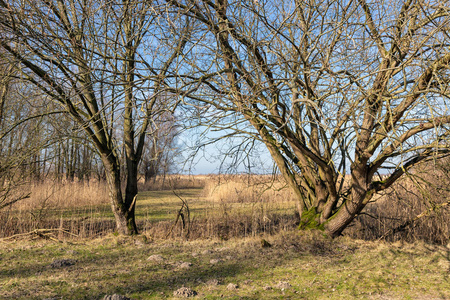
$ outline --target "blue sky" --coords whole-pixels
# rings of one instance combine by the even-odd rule
[[[223,140],[219,139],[217,142],[210,144],[201,146],[194,157],[192,157],[196,143],[204,144],[211,140],[223,136],[224,132],[218,131],[204,135],[199,143],[198,138],[198,132],[186,131],[179,136],[179,144],[183,149],[182,155],[183,155],[182,161],[188,159],[184,164],[183,173],[200,174],[235,173],[249,173],[248,165],[250,164],[250,172],[255,173],[271,173],[273,170],[273,162],[267,149],[261,144],[256,144],[250,153],[246,154],[245,152],[235,150],[240,146],[244,145],[242,139],[236,138]],[[235,155],[228,150],[234,148]]]

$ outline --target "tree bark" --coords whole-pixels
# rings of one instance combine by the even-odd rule
[[[130,177],[127,181],[127,188],[125,200],[122,193],[121,184],[120,167],[114,155],[110,153],[110,155],[102,155],[102,159],[105,167],[105,171],[110,193],[111,205],[116,222],[116,228],[118,233],[124,235],[130,235],[137,234],[138,232],[135,220],[135,205],[134,198],[137,194],[137,176],[134,178]],[[134,194],[128,192],[134,190]]]

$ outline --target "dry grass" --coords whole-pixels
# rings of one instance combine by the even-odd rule
[[[238,175],[234,176],[210,176],[206,182],[203,194],[214,202],[237,203],[273,202],[282,205],[287,202],[293,202],[294,200],[292,192],[287,188],[284,182],[272,176],[254,175]]]
[[[281,182],[265,176],[209,176],[191,179],[181,177],[175,195],[172,190],[161,190],[154,186],[148,191],[140,193],[136,209],[138,224],[144,235],[127,237],[113,235],[114,223],[108,202],[106,185],[99,183],[46,183],[29,187],[33,192],[33,197],[0,212],[0,237],[30,232],[35,233],[0,239],[0,298],[10,299],[51,298],[78,299],[101,299],[106,295],[117,293],[136,299],[168,299],[182,286],[191,288],[198,292],[200,298],[211,299],[226,297],[233,299],[449,299],[448,278],[450,270],[450,246],[427,245],[420,241],[410,245],[402,241],[424,239],[423,235],[433,236],[433,241],[445,245],[448,240],[449,211],[433,212],[417,222],[425,222],[387,237],[391,240],[402,239],[401,243],[391,243],[356,240],[345,237],[332,240],[317,231],[300,232],[296,229],[295,200]],[[430,207],[430,203],[438,203],[448,199],[445,193],[447,178],[436,179],[427,169],[424,178],[434,183],[434,189],[420,190],[411,180],[402,182],[389,193],[370,205],[369,210],[377,219],[361,216],[347,232],[349,236],[376,239],[392,228]],[[74,265],[54,267],[55,259],[70,259]],[[148,258],[154,254],[162,256],[163,261],[155,261]],[[181,218],[174,224],[180,211],[184,214],[184,226]],[[231,283],[239,286],[234,291],[226,287]],[[183,201],[190,208],[181,210]]]
[[[45,207],[49,207],[61,209],[66,209],[94,205],[101,205],[109,203],[108,193],[108,189],[105,183],[92,180],[91,182],[83,181],[64,181],[58,182],[50,181],[34,183],[29,188],[31,193],[31,197],[20,202],[13,206],[13,209],[22,210],[27,210]]]
[[[381,196],[376,197],[374,202],[368,205],[364,214],[360,215],[354,223],[343,233],[356,238],[362,238],[367,240],[384,239],[391,242],[398,241],[414,242],[419,240],[431,243],[446,245],[450,240],[450,198],[450,164],[444,162],[440,164],[430,164],[422,166],[403,178]]]
[[[220,176],[216,175],[204,176],[171,175],[164,178],[158,177],[152,185],[145,186],[141,182],[141,192],[138,200],[137,213],[138,228],[156,238],[179,237],[192,239],[203,238],[229,239],[235,237],[253,237],[262,234],[271,234],[296,228],[298,221],[296,214],[296,202],[292,194],[280,179],[269,176]],[[437,208],[442,203],[449,200],[448,184],[450,171],[446,170],[443,166],[418,169],[413,175],[398,183],[389,191],[367,207],[366,214],[362,214],[344,233],[349,236],[368,240],[385,239],[389,241],[402,240],[412,242],[419,240],[446,245],[450,235],[450,217],[449,206]],[[64,231],[79,237],[93,237],[114,232],[114,220],[109,206],[108,193],[105,183],[92,182],[88,183],[78,182],[42,182],[28,187],[32,193],[32,197],[22,201],[7,209],[0,211],[0,238],[29,232],[41,228]],[[423,217],[403,228],[398,228],[423,212],[427,212]],[[182,201],[186,203],[188,208],[182,207]],[[58,237],[68,236],[59,232]]]
[[[164,179],[158,177],[152,186],[147,186],[148,191],[141,192],[137,204],[137,226],[157,238],[173,237],[196,238],[215,238],[228,239],[232,237],[255,236],[259,234],[275,233],[281,230],[296,228],[295,203],[289,191],[283,188],[283,184],[265,176],[206,176],[174,176]],[[0,237],[32,232],[37,229],[47,229],[65,231],[64,235],[59,232],[58,237],[68,237],[66,232],[82,238],[108,234],[114,231],[114,220],[108,204],[107,189],[105,183],[60,182],[62,183],[43,182],[29,187],[32,193],[32,197],[0,212]],[[182,202],[182,198],[190,208],[182,211],[183,217],[175,224]]]
[[[113,225],[112,219],[111,221],[105,219],[112,217],[109,206],[108,190],[105,183],[92,181],[88,183],[75,181],[71,182],[51,182],[50,181],[30,184],[26,187],[31,193],[31,197],[16,203],[0,212],[0,237],[10,236],[16,234],[21,234],[42,228],[51,229],[60,228],[78,236],[85,237],[99,234],[102,230],[110,230]]]
[[[272,234],[284,230],[289,230],[295,228],[298,221],[295,214],[295,202],[289,191],[283,188],[282,182],[274,182],[270,177],[260,176],[209,176],[201,178],[205,183],[204,189],[190,190],[181,190],[176,193],[181,195],[181,199],[173,198],[175,196],[167,193],[163,195],[153,192],[143,192],[139,203],[148,209],[143,229],[155,238],[174,237],[185,237],[190,239],[205,238],[213,238],[228,239],[234,237],[243,237],[256,236],[260,234]],[[160,222],[151,222],[150,219],[159,217]],[[188,208],[184,207],[180,212],[183,199]],[[158,213],[155,217],[155,209],[164,213]],[[161,217],[167,210],[166,219]],[[176,223],[178,212],[180,217]],[[191,195],[188,191],[195,191]]]
[[[168,190],[177,189],[190,189],[203,188],[211,176],[205,175],[195,175],[197,176],[189,175],[185,175],[173,174],[175,175],[157,176],[145,184],[145,182],[143,178],[139,180],[139,190],[142,191]]]

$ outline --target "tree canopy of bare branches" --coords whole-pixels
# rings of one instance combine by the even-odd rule
[[[450,2],[429,0],[378,1],[354,0],[303,1],[183,0],[146,1],[142,0],[106,1],[40,0],[0,1],[0,46],[20,67],[16,69],[17,77],[33,85],[63,109],[82,128],[102,159],[111,191],[111,202],[119,233],[137,233],[134,215],[138,168],[144,152],[145,137],[163,114],[173,111],[179,98],[198,113],[198,119],[211,128],[224,129],[228,136],[233,134],[257,140],[266,146],[278,169],[297,198],[301,227],[322,228],[333,236],[339,235],[377,194],[386,189],[417,164],[449,155],[449,124]],[[125,191],[121,190],[120,164],[126,165]]]
[[[210,116],[209,125],[254,137],[266,146],[279,170],[298,199],[298,209],[302,227],[322,228],[335,237],[360,213],[375,194],[391,186],[400,176],[419,163],[444,156],[449,152],[449,122],[450,2],[446,1],[405,0],[401,1],[332,0],[326,1],[290,1],[166,0],[172,9],[192,20],[194,31],[189,42],[192,51],[187,53],[184,67],[179,70],[177,92],[183,95],[187,103],[200,107]]]
[[[119,233],[132,234],[137,232],[134,213],[137,188],[138,165],[141,159],[148,130],[153,118],[162,113],[172,111],[175,105],[170,101],[176,98],[167,98],[163,105],[157,100],[165,88],[164,83],[167,73],[177,67],[178,59],[186,43],[187,30],[166,30],[169,19],[172,24],[179,24],[183,22],[182,18],[168,18],[164,9],[155,2],[139,0],[109,1],[37,0],[14,1],[0,0],[0,47],[11,56],[16,64],[21,66],[17,68],[19,78],[36,87],[70,116],[85,133],[100,156],[104,166],[110,191],[111,203]],[[125,189],[121,189],[122,177],[126,178]],[[121,176],[121,165],[125,165],[125,176]]]

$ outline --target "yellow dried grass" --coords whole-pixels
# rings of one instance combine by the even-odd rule
[[[95,206],[109,203],[109,195],[106,183],[94,181],[52,181],[48,180],[46,181],[38,182],[31,184],[27,187],[31,193],[30,198],[20,201],[13,205],[12,209],[17,210],[32,210],[41,207],[45,207],[57,209],[64,209],[88,206]]]

